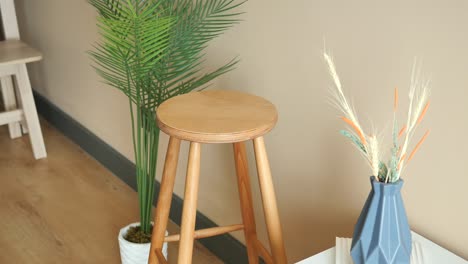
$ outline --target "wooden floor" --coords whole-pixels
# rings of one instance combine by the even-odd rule
[[[0,264],[66,263],[120,263],[117,235],[120,228],[129,223],[138,221],[137,194],[125,184],[43,120],[41,121],[49,158],[38,161],[34,160],[27,135],[13,141],[9,138],[6,126],[0,126]],[[197,243],[193,263],[223,263]],[[169,244],[169,263],[176,263],[177,253],[177,244]],[[169,233],[178,233],[178,227],[172,222],[169,227]]]

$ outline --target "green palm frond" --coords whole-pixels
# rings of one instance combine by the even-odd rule
[[[89,52],[94,62],[94,67],[105,83],[122,91],[129,99],[132,122],[132,132],[136,167],[137,183],[140,206],[140,217],[141,229],[149,235],[151,224],[151,211],[154,192],[154,180],[156,172],[157,155],[160,131],[155,121],[155,109],[164,101],[177,95],[203,89],[215,78],[233,69],[239,60],[233,59],[211,72],[202,74],[202,64],[205,59],[204,52],[209,42],[240,21],[237,17],[241,14],[233,11],[244,2],[237,3],[233,0],[88,0],[98,11],[97,25],[102,40],[94,45],[94,50]]]
[[[161,103],[167,99],[177,95],[185,93],[202,88],[215,78],[233,69],[237,63],[237,59],[232,60],[215,70],[201,76],[202,69],[201,65],[205,57],[204,51],[207,46],[209,41],[215,38],[240,21],[238,18],[240,12],[232,12],[237,7],[244,3],[243,2],[237,3],[231,0],[158,0],[166,15],[177,14],[178,18],[176,25],[172,28],[168,50],[168,54],[160,61],[155,69],[153,74],[156,85],[162,88],[164,92],[160,93],[157,101]]]
[[[154,108],[155,103],[153,98],[152,72],[156,65],[164,56],[169,45],[169,36],[172,28],[176,22],[176,18],[166,15],[160,4],[150,4],[146,1],[89,0],[91,4],[96,7],[101,15],[98,19],[98,26],[102,40],[95,45],[95,50],[89,52],[95,63],[96,70],[106,83],[124,92],[135,104],[145,108]]]

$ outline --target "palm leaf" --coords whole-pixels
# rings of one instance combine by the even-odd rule
[[[155,110],[162,102],[174,96],[192,91],[206,88],[213,79],[233,69],[237,62],[237,58],[232,60],[211,72],[202,75],[202,64],[205,58],[204,51],[210,41],[238,22],[238,12],[232,11],[242,3],[235,4],[233,0],[88,0],[97,10],[99,15],[97,23],[101,39],[89,53],[94,62],[94,67],[105,83],[122,91],[129,99],[132,122],[133,142],[136,165],[137,183],[140,206],[140,215],[141,229],[148,234],[151,226],[151,211],[153,199],[159,137],[159,129],[156,123]]]
[[[96,65],[97,72],[104,80],[108,84],[124,92],[135,103],[144,108],[153,108],[155,99],[151,97],[152,91],[152,72],[157,62],[162,59],[169,44],[171,28],[177,20],[172,17],[165,15],[160,4],[151,4],[147,1],[140,1],[134,2],[130,1],[90,0],[91,4],[96,7],[101,15],[98,19],[98,26],[102,40],[95,45],[95,50],[89,52]]]
[[[201,89],[215,78],[233,69],[237,63],[236,59],[230,61],[214,71],[201,75],[202,63],[205,57],[204,51],[207,46],[209,41],[215,38],[240,21],[237,17],[240,13],[231,11],[243,3],[236,3],[231,0],[162,0],[157,2],[159,2],[166,15],[177,14],[178,18],[176,25],[172,28],[169,42],[168,53],[163,59],[159,61],[153,71],[155,86],[159,87],[165,92],[159,93],[158,101],[158,105],[167,99],[174,96],[192,91]]]

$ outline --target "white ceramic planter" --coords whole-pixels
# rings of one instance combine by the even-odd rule
[[[150,250],[150,243],[141,244],[130,242],[124,239],[124,236],[127,232],[130,227],[139,225],[139,223],[133,223],[125,227],[120,230],[118,238],[120,250],[121,260],[122,264],[148,264],[148,258]],[[164,242],[162,252],[165,258],[167,259],[167,243]],[[169,234],[166,230],[166,236]]]

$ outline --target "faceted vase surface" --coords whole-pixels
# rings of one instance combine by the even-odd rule
[[[403,180],[393,183],[384,183],[377,181],[373,175],[371,181],[372,189],[368,197],[358,220],[355,226],[351,249],[351,255],[355,264],[409,264],[412,247],[411,238],[411,233],[400,191],[403,184]]]

